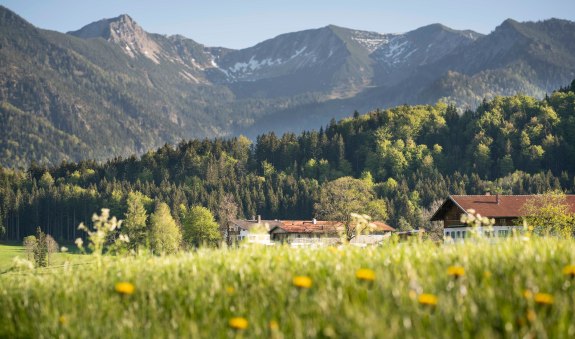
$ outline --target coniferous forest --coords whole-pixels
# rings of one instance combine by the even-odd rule
[[[506,194],[540,193],[553,189],[560,189],[568,193],[575,193],[575,80],[571,85],[556,91],[541,100],[525,96],[500,97],[484,102],[475,110],[459,112],[457,107],[445,103],[423,106],[402,106],[361,115],[356,112],[352,117],[331,123],[321,130],[278,136],[273,133],[261,135],[253,142],[247,138],[190,140],[151,151],[140,157],[116,158],[103,163],[88,160],[77,163],[62,163],[54,168],[32,163],[26,171],[0,168],[0,225],[5,239],[17,240],[34,233],[37,226],[60,241],[70,241],[81,235],[77,230],[78,223],[89,221],[92,215],[104,207],[110,208],[111,214],[122,218],[126,214],[128,193],[137,191],[148,197],[146,207],[151,214],[155,203],[166,202],[178,224],[180,206],[205,206],[218,217],[220,202],[230,194],[238,207],[239,218],[248,218],[259,213],[265,219],[310,219],[315,216],[313,207],[325,183],[343,176],[352,176],[368,181],[378,196],[386,202],[389,225],[402,229],[427,227],[430,214],[448,194],[482,194],[488,191]]]

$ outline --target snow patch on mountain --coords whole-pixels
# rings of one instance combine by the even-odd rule
[[[389,38],[388,36],[375,33],[367,32],[357,31],[353,33],[356,33],[350,38],[354,41],[366,49],[371,53],[378,49],[381,46],[389,42]]]

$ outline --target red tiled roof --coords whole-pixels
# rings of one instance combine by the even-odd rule
[[[289,233],[333,233],[337,233],[337,228],[342,224],[338,222],[334,221],[315,220],[315,225],[313,220],[261,220],[260,225],[267,225],[269,231],[277,227],[278,227]],[[238,219],[232,221],[233,224],[248,231],[259,223],[255,220],[242,220]],[[395,231],[394,228],[381,221],[375,221],[373,222],[376,226],[376,231],[385,232]]]
[[[281,221],[275,220],[261,220],[261,224],[258,224],[257,220],[242,220],[238,219],[236,220],[232,220],[232,223],[237,226],[245,230],[250,230],[252,227],[260,225],[263,226],[267,225],[267,226],[270,231],[273,227],[281,225]]]
[[[327,233],[332,234],[337,233],[337,227],[341,226],[340,222],[331,221],[327,221],[317,220],[315,224],[311,221],[305,220],[288,220],[284,221],[281,221],[281,225],[276,226],[289,233]],[[376,231],[394,231],[395,229],[388,225],[383,222],[376,221],[372,223],[376,224]]]
[[[377,231],[388,231],[392,232],[396,229],[383,222],[379,221],[375,221],[373,222],[376,226]]]
[[[459,207],[463,212],[473,208],[477,213],[490,218],[505,217],[517,217],[524,216],[523,205],[530,199],[536,198],[538,195],[451,195],[437,211],[431,219],[433,221],[442,219],[443,215],[446,211],[446,206],[453,203]],[[570,206],[571,211],[575,213],[575,195],[566,195],[566,203]]]

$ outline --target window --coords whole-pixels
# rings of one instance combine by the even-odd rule
[[[460,231],[457,231],[457,233],[456,238],[460,238],[461,236],[461,235]]]
[[[464,239],[466,235],[466,231],[462,231],[462,236]]]
[[[509,231],[507,230],[499,230],[498,232],[498,236],[501,237],[507,237],[509,233]]]

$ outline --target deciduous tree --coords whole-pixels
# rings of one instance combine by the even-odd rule
[[[158,203],[154,212],[150,217],[150,234],[151,246],[154,252],[158,254],[172,254],[177,252],[180,246],[182,239],[182,233],[171,214],[168,205],[164,203]]]
[[[376,199],[373,189],[365,180],[357,179],[350,177],[344,177],[325,183],[322,187],[318,203],[314,204],[315,212],[318,217],[341,222],[344,228],[343,230],[346,241],[349,241],[366,229],[357,227],[357,223],[353,223],[352,213],[363,214],[367,214],[372,213],[373,220],[384,220],[386,217],[386,210],[384,201]]]
[[[533,227],[534,233],[541,235],[550,235],[564,238],[568,238],[573,236],[575,229],[575,215],[571,212],[569,204],[567,203],[565,194],[558,191],[551,191],[528,200],[523,207],[523,211],[525,215],[524,220],[528,226]]]
[[[183,225],[183,234],[184,244],[190,247],[198,247],[203,245],[210,246],[215,246],[221,238],[218,228],[218,226],[211,211],[204,207],[200,206],[194,206],[188,210],[184,209],[182,221]]]

